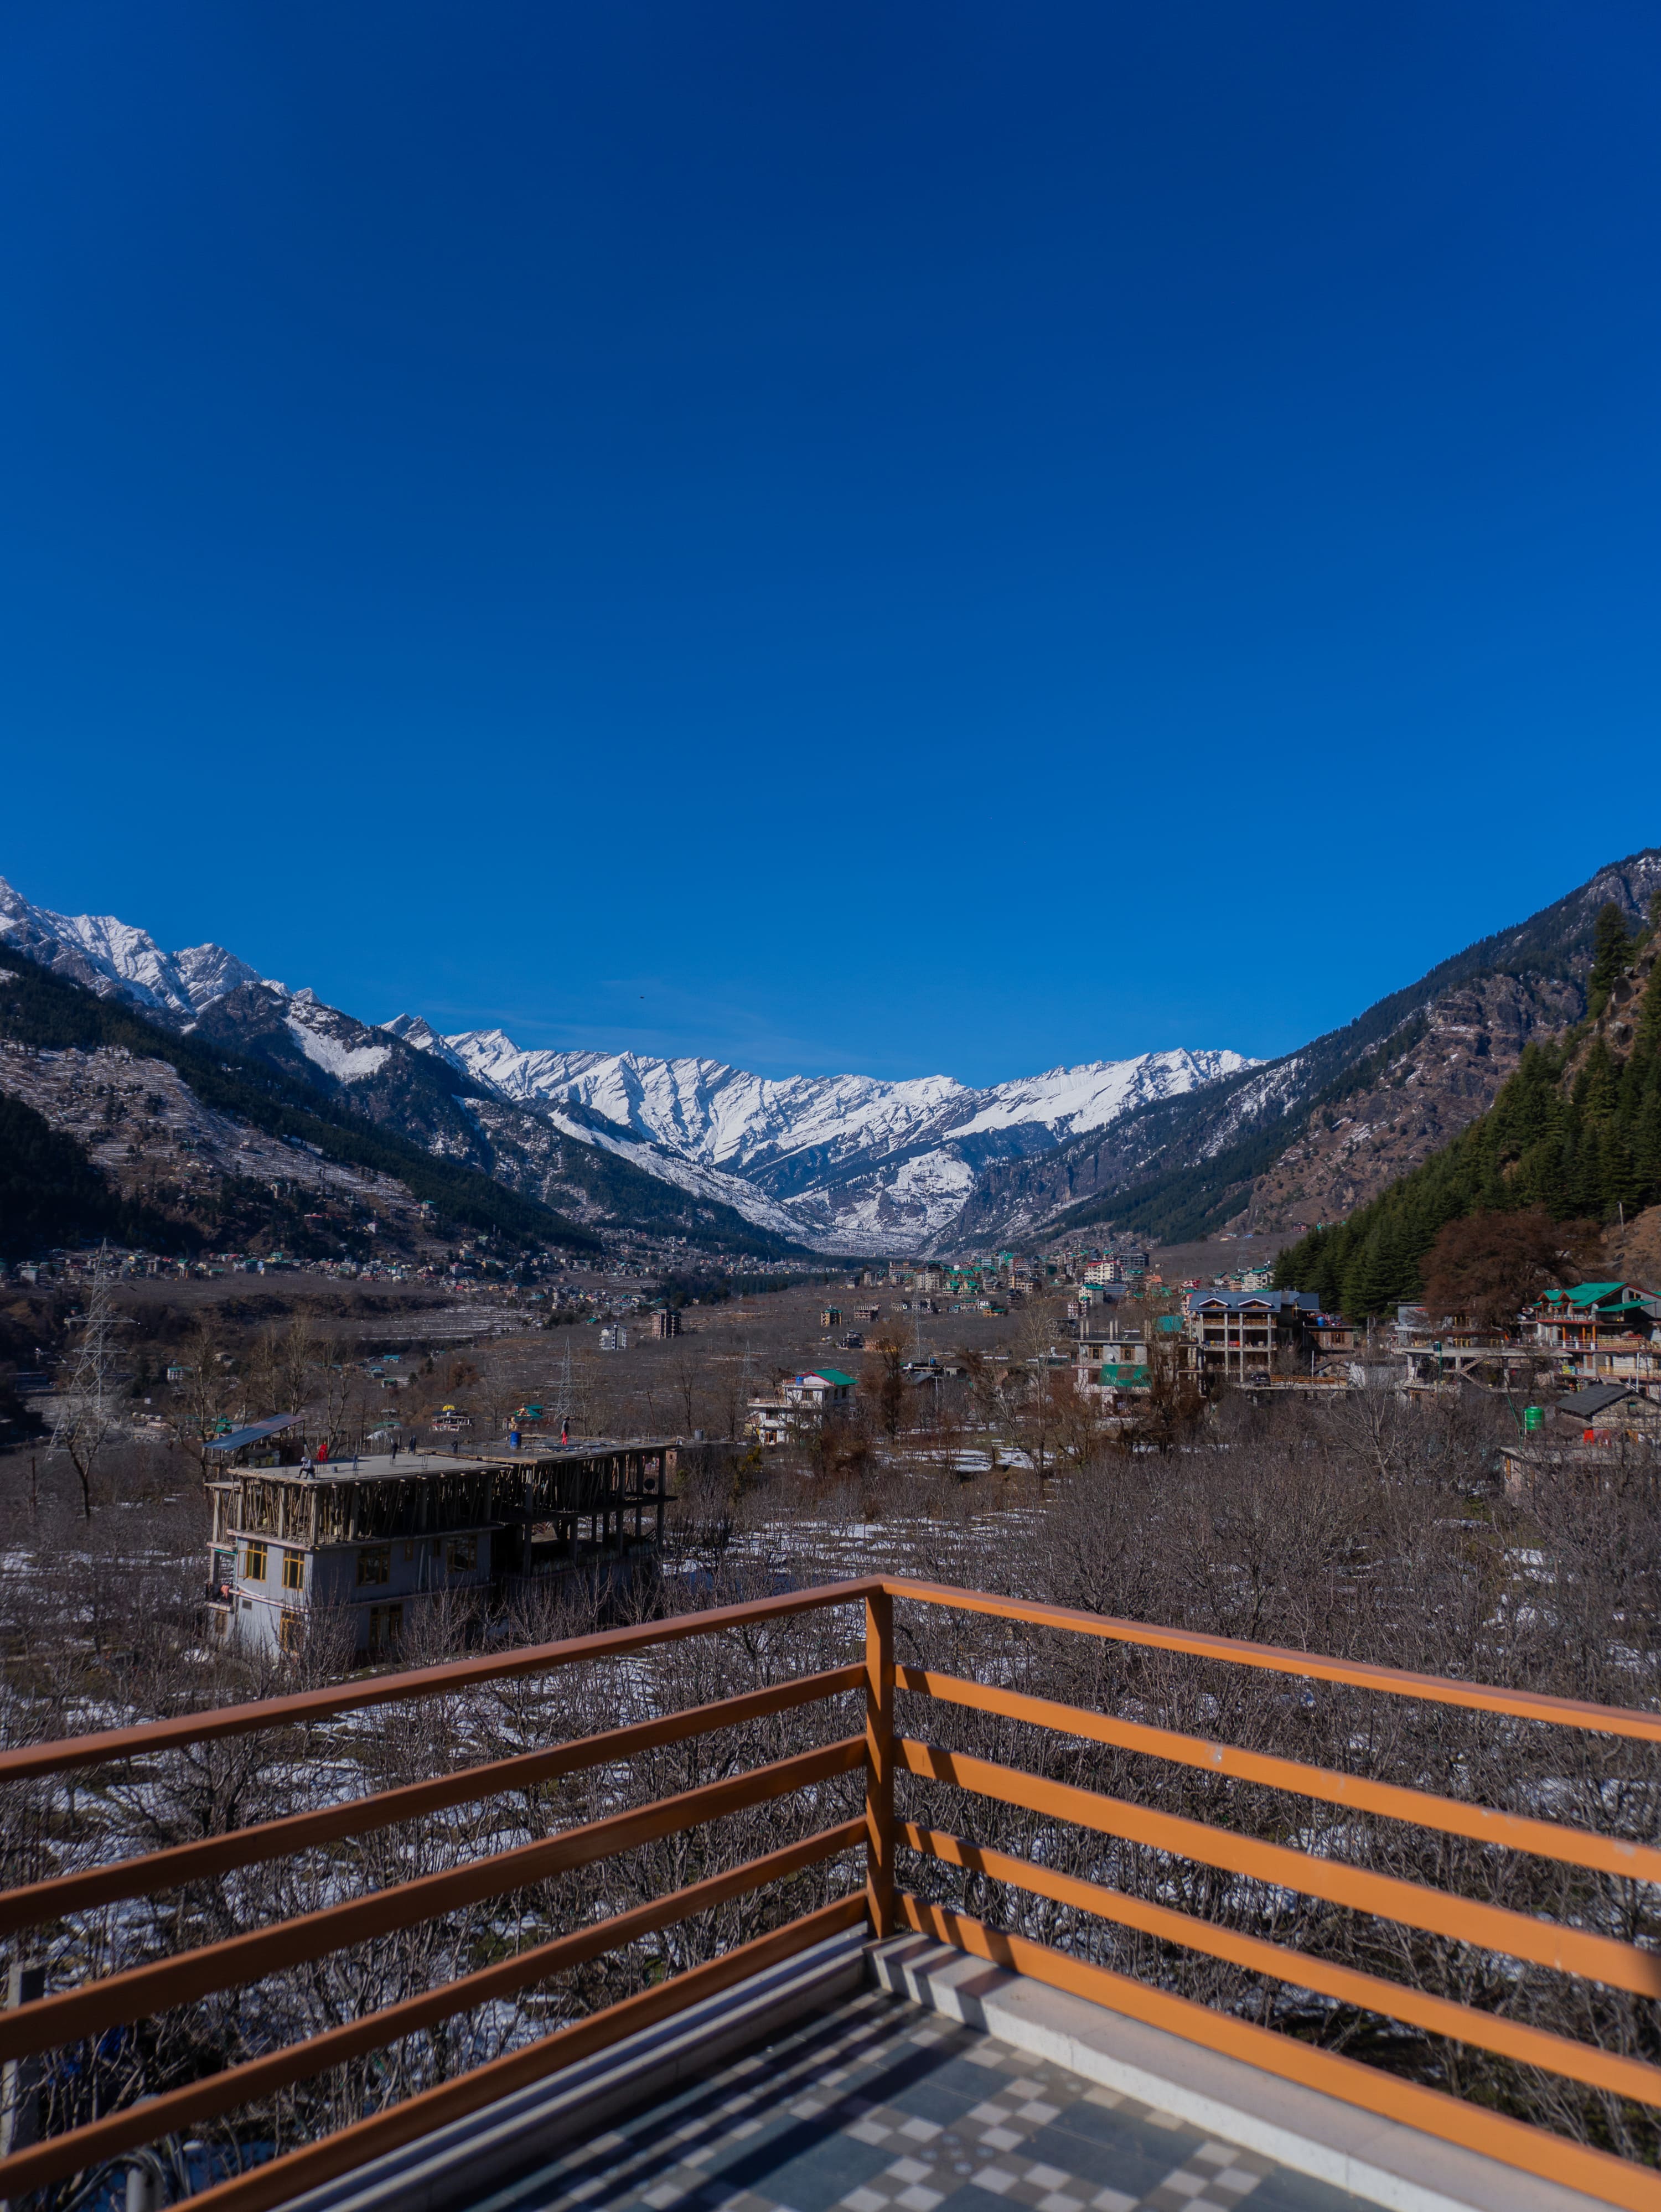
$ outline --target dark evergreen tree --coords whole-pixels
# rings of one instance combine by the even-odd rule
[[[1633,949],[1621,909],[1611,900],[1600,909],[1596,920],[1594,935],[1594,958],[1588,985],[1588,1010],[1595,1016],[1602,1012],[1607,1004],[1613,985],[1631,957]]]

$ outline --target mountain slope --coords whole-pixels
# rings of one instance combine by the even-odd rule
[[[805,1251],[800,1224],[739,1178],[694,1169],[593,1115],[527,1110],[450,1060],[417,1048],[391,1028],[372,1028],[303,993],[264,984],[239,987],[204,1009],[193,1033],[224,1042],[348,1103],[353,1113],[412,1138],[436,1157],[456,1160],[591,1227],[632,1228],[651,1235],[682,1236],[720,1251],[782,1258]]]
[[[190,1020],[214,999],[240,985],[261,981],[256,971],[222,947],[209,944],[168,954],[147,933],[108,916],[64,916],[32,905],[0,878],[0,938],[43,967],[102,996],[113,990],[148,1011]]]
[[[1599,1012],[1555,1043],[1530,1045],[1489,1111],[1342,1223],[1312,1231],[1280,1257],[1277,1282],[1319,1292],[1324,1304],[1358,1319],[1421,1294],[1421,1264],[1444,1224],[1474,1212],[1542,1207],[1554,1220],[1603,1223],[1661,1204],[1661,953],[1652,933],[1625,966]]]
[[[27,1102],[0,1089],[0,1261],[19,1261],[39,1255],[57,1246],[101,1238],[151,1243],[169,1234],[168,1224],[129,1202],[89,1159],[84,1149]]]
[[[770,1079],[710,1060],[521,1050],[499,1030],[440,1037],[423,1019],[405,1015],[378,1029],[259,974],[219,946],[167,953],[143,932],[107,916],[64,917],[30,904],[0,882],[0,939],[63,978],[106,998],[117,995],[179,1034],[227,1048],[332,1100],[338,1118],[372,1124],[590,1225],[630,1226],[777,1257],[804,1250],[908,1253],[928,1247],[956,1220],[989,1164],[1030,1159],[1172,1099],[1240,1079],[1252,1066],[1234,1052],[1171,1050],[1062,1069],[976,1091],[943,1075],[891,1083],[854,1075]]]
[[[1528,920],[1478,942],[1299,1051],[1178,1098],[1158,1102],[1037,1159],[992,1166],[980,1176],[950,1233],[965,1244],[1103,1222],[1174,1242],[1198,1237],[1250,1214],[1260,1229],[1326,1218],[1359,1202],[1486,1109],[1529,1042],[1559,1035],[1584,1012],[1596,915],[1609,902],[1636,926],[1661,883],[1661,853],[1651,848],[1609,866]]]
[[[39,966],[9,942],[0,991],[0,1088],[58,1128],[74,1127],[89,1153],[106,1145],[113,1157],[137,1157],[141,1189],[145,1139],[161,1130],[171,1180],[155,1197],[161,1215],[171,1209],[182,1243],[198,1241],[208,1194],[190,1189],[193,1162],[178,1163],[207,1141],[254,1152],[248,1164],[226,1160],[233,1176],[266,1175],[275,1158],[289,1179],[315,1180],[307,1159],[333,1164],[366,1191],[396,1187],[407,1207],[429,1206],[440,1224],[497,1235],[519,1246],[555,1244],[585,1252],[599,1249],[593,1235],[551,1207],[514,1193],[469,1165],[438,1159],[398,1132],[380,1129],[281,1072],[218,1043],[178,1033],[131,1006]],[[107,1103],[94,1137],[88,1095],[101,1091]],[[257,1133],[285,1152],[242,1143],[237,1133]],[[85,1055],[100,1062],[90,1080],[81,1065]],[[130,1109],[126,1093],[147,1103]],[[223,1190],[213,1200],[223,1212]]]
[[[1030,1156],[1159,1099],[1212,1084],[1250,1065],[1233,1052],[1175,1050],[1067,1068],[977,1091],[942,1075],[891,1083],[860,1076],[767,1079],[709,1060],[521,1050],[499,1029],[440,1036],[423,1020],[405,1015],[386,1026],[392,1033],[508,1097],[539,1109],[580,1108],[681,1159],[740,1176],[782,1206],[801,1231],[825,1249],[913,1251],[956,1217],[987,1161]]]
[[[117,999],[196,1048],[219,1048],[270,1071],[342,1127],[363,1125],[419,1148],[434,1161],[501,1185],[559,1222],[585,1248],[594,1229],[632,1229],[729,1253],[784,1258],[805,1252],[800,1231],[774,1203],[739,1179],[696,1171],[629,1140],[627,1131],[552,1125],[546,1115],[505,1106],[494,1091],[459,1068],[323,1003],[309,989],[293,993],[213,945],[169,955],[145,933],[108,917],[64,917],[32,906],[0,882],[0,940],[64,983],[107,1000]]]

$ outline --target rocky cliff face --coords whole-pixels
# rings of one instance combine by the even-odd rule
[[[1484,1112],[1528,1040],[1556,1035],[1582,1015],[1597,911],[1613,902],[1633,929],[1644,921],[1661,882],[1661,851],[1649,850],[1609,866],[1538,914],[1451,957],[1421,979],[1288,1057],[1136,1111],[1037,1157],[987,1166],[946,1237],[970,1244],[1077,1228],[1110,1219],[1139,1233],[1179,1242],[1250,1222],[1263,1229],[1342,1218]]]
[[[1558,1035],[1582,1017],[1585,1002],[1580,984],[1564,979],[1493,975],[1475,980],[1438,998],[1382,1069],[1352,1091],[1321,1103],[1271,1167],[1256,1181],[1248,1208],[1253,1225],[1264,1231],[1287,1230],[1342,1218],[1444,1146],[1488,1108],[1528,1042]]]

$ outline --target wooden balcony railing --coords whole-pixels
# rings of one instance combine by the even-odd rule
[[[864,1692],[864,1731],[704,1785],[215,1942],[70,1985],[0,2014],[0,2061],[20,2063],[386,1936],[852,1773],[863,1775],[865,1809],[786,1846],[345,2022],[88,2120],[0,2160],[0,2197],[13,2202],[476,2008],[514,1995],[727,1901],[855,1853],[845,1893],[764,1935],[206,2190],[192,2201],[215,2212],[257,2212],[477,2110],[843,1929],[914,1930],[1325,2094],[1635,2212],[1661,2212],[1661,2178],[1651,2168],[986,1923],[897,1886],[897,1854],[905,1851],[1644,2107],[1661,2107],[1661,2067],[1068,1874],[896,1814],[897,1775],[952,1785],[970,1802],[987,1799],[1354,1912],[1650,2000],[1661,1996],[1661,1953],[1612,1936],[1053,1780],[898,1733],[895,1698],[902,1693],[1109,1747],[1634,1884],[1661,1884],[1661,1849],[1218,1742],[895,1660],[894,1603],[918,1607],[919,1638],[940,1610],[1091,1638],[1527,1723],[1661,1744],[1661,1716],[1484,1686],[892,1578],[869,1578],[509,1652],[11,1751],[0,1756],[0,1782],[19,1784],[123,1765],[191,1745],[438,1696],[835,1607],[863,1608],[864,1651],[842,1665],[651,1720],[13,1889],[0,1896],[0,1934],[11,1942],[83,1912],[350,1839],[854,1692]]]

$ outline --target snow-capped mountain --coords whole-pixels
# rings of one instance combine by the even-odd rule
[[[0,937],[46,967],[103,994],[112,986],[143,1007],[189,1021],[211,1003],[243,984],[263,981],[255,970],[221,946],[208,943],[168,954],[149,933],[107,915],[66,916],[32,905],[0,878]]]
[[[711,1060],[522,1050],[499,1029],[439,1036],[422,1018],[404,1016],[386,1025],[391,1033],[465,1073],[500,1097],[537,1110],[577,1105],[672,1154],[740,1177],[776,1199],[812,1239],[839,1249],[913,1250],[947,1229],[988,1162],[1025,1156],[1107,1124],[1126,1112],[1244,1070],[1253,1064],[1232,1050],[1172,1050],[1056,1070],[976,1091],[946,1075],[888,1082],[862,1076],[764,1078]]]
[[[910,1254],[948,1232],[989,1165],[1036,1155],[1161,1100],[1219,1081],[1256,1065],[1231,1050],[1170,1050],[1051,1071],[977,1091],[944,1074],[891,1082],[856,1075],[769,1079],[708,1059],[662,1060],[636,1054],[522,1050],[499,1029],[441,1036],[419,1017],[405,1016],[377,1027],[270,979],[216,945],[167,952],[149,933],[106,915],[65,916],[33,905],[0,879],[0,942],[106,996],[120,995],[173,1028],[192,1030],[350,1100],[356,1109],[444,1157],[465,1159],[507,1183],[579,1212],[599,1171],[597,1153],[614,1162],[603,1204],[619,1220],[654,1186],[741,1218],[768,1234],[827,1250]]]
[[[499,1029],[438,1036],[423,1020],[405,1016],[385,1024],[388,1030],[521,1103],[574,1102],[636,1133],[707,1163],[784,1186],[830,1165],[912,1150],[921,1139],[983,1140],[1001,1156],[1010,1132],[1042,1129],[1045,1143],[1100,1126],[1131,1108],[1252,1066],[1233,1051],[1169,1051],[1063,1068],[976,1091],[943,1074],[893,1082],[861,1076],[764,1078],[710,1060],[520,1049]]]

